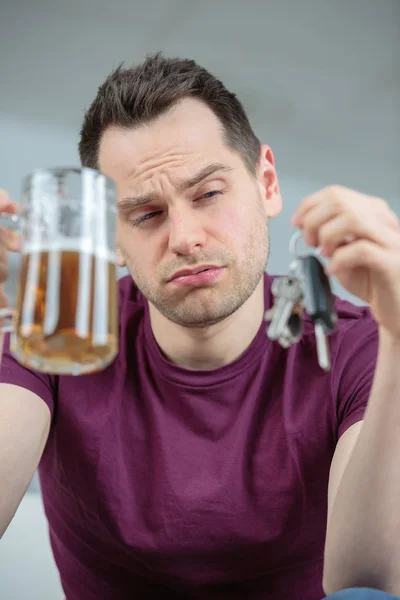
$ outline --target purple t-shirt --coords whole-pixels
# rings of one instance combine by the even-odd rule
[[[266,338],[264,323],[249,348],[235,362],[212,371],[190,371],[168,362],[159,350],[151,330],[147,304],[128,276],[120,281],[120,351],[114,363],[101,373],[76,377],[38,374],[19,366],[6,349],[0,374],[0,381],[20,385],[38,394],[52,410],[52,426],[40,466],[40,478],[54,555],[68,600],[129,600],[157,594],[164,599],[295,599],[320,600],[323,596],[322,571],[327,512],[327,490],[330,465],[338,438],[354,423],[362,419],[372,383],[377,351],[377,327],[368,310],[337,299],[339,318],[337,329],[330,337],[332,372],[326,375],[318,366],[312,325],[306,320],[303,339],[287,351]],[[270,276],[265,277],[265,308],[271,305]]]

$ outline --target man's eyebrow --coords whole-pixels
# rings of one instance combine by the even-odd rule
[[[150,203],[156,199],[156,196],[153,194],[144,195],[132,197],[128,197],[124,198],[117,202],[117,208],[122,211],[127,210],[131,210],[145,205]]]
[[[233,168],[227,165],[220,163],[211,163],[203,168],[195,175],[189,179],[181,183],[178,187],[178,191],[185,191],[196,185],[200,183],[205,179],[213,174],[218,171],[228,172],[233,170]]]
[[[178,191],[182,192],[187,190],[202,182],[205,179],[218,171],[227,172],[231,171],[234,169],[227,165],[220,163],[211,163],[203,168],[196,174],[188,180],[184,181],[178,185]],[[121,210],[129,210],[149,204],[157,199],[157,195],[153,193],[131,197],[124,198],[117,203],[117,208]]]

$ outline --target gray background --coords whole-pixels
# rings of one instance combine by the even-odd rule
[[[36,167],[78,164],[77,141],[82,117],[106,75],[123,60],[127,65],[142,60],[147,53],[163,50],[166,54],[194,58],[222,79],[242,100],[260,140],[271,145],[275,155],[284,201],[283,213],[270,223],[271,247],[270,272],[285,272],[289,262],[288,244],[292,231],[288,220],[301,198],[325,185],[338,183],[386,198],[400,215],[399,122],[400,75],[399,50],[400,0],[249,0],[245,2],[223,0],[117,1],[113,4],[102,0],[70,0],[64,3],[53,0],[0,0],[0,187],[6,188],[18,201],[22,176]],[[48,545],[47,532],[37,487],[34,483],[23,501],[15,519],[0,544],[0,599],[56,600],[62,596]],[[10,262],[11,276],[6,288],[12,300],[15,294],[19,260],[14,256]]]

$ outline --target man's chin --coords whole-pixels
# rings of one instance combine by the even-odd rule
[[[191,315],[193,316],[188,315],[182,316],[183,315],[169,314],[170,315],[165,314],[164,316],[173,322],[182,327],[189,329],[203,329],[211,327],[219,323],[225,319],[227,315],[212,316],[212,315],[205,316]]]
[[[181,326],[189,328],[206,328],[221,322],[235,312],[239,306],[233,303],[229,305],[225,304],[217,306],[215,302],[205,302],[187,302],[177,305],[178,304],[160,307],[156,307],[165,317]]]

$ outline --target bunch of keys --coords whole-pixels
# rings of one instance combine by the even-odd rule
[[[274,305],[265,314],[265,320],[270,322],[267,332],[268,337],[272,340],[278,341],[282,347],[286,348],[299,341],[302,335],[303,314],[305,310],[313,322],[316,340],[318,363],[323,370],[329,371],[331,367],[329,345],[327,336],[334,330],[337,318],[329,279],[322,264],[316,255],[312,253],[301,256],[297,253],[297,244],[302,236],[302,232],[297,232],[292,238],[290,245],[290,250],[294,257],[289,275],[276,278],[273,282],[271,290],[274,297]]]

